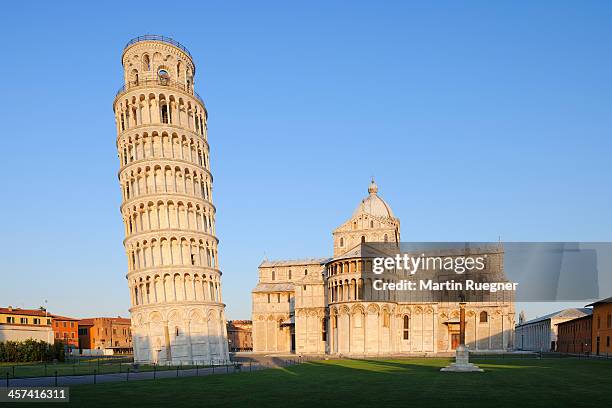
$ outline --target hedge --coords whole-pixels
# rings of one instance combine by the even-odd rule
[[[29,339],[24,341],[12,341],[0,342],[0,362],[29,362],[52,361],[56,360],[61,362],[65,359],[64,346],[61,342],[52,345],[40,340]]]

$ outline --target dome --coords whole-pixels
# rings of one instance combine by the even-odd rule
[[[363,199],[354,212],[352,217],[354,217],[362,213],[368,214],[376,217],[387,218],[395,218],[390,207],[384,200],[377,195],[378,187],[373,179],[368,188],[369,196]]]

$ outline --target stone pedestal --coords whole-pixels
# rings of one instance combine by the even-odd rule
[[[448,366],[441,369],[440,371],[449,372],[483,372],[484,370],[473,364],[469,362],[469,350],[465,346],[461,345],[456,349],[456,361]]]

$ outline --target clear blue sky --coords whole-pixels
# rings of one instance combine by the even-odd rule
[[[401,219],[404,241],[505,240],[537,241],[612,240],[611,148],[612,112],[612,3],[604,1],[476,2],[247,2],[133,3],[121,1],[90,4],[59,2],[10,2],[2,5],[2,96],[0,103],[3,168],[1,173],[0,304],[34,308],[48,299],[50,311],[71,316],[126,315],[129,304],[121,218],[112,99],[122,83],[121,51],[128,39],[146,33],[165,34],[187,45],[197,64],[196,87],[207,103],[224,297],[229,318],[250,318],[250,291],[257,281],[257,267],[262,258],[325,256],[332,252],[331,231],[347,219],[366,192],[369,177],[375,175],[382,195]],[[548,312],[547,306],[527,306],[529,316]]]

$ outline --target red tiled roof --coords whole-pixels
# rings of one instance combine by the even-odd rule
[[[52,317],[53,315],[43,310],[37,309],[30,309],[10,308],[0,308],[0,313],[7,314],[22,315],[46,317]]]
[[[62,316],[56,315],[50,315],[54,320],[69,321],[77,321],[80,319],[75,318]]]

